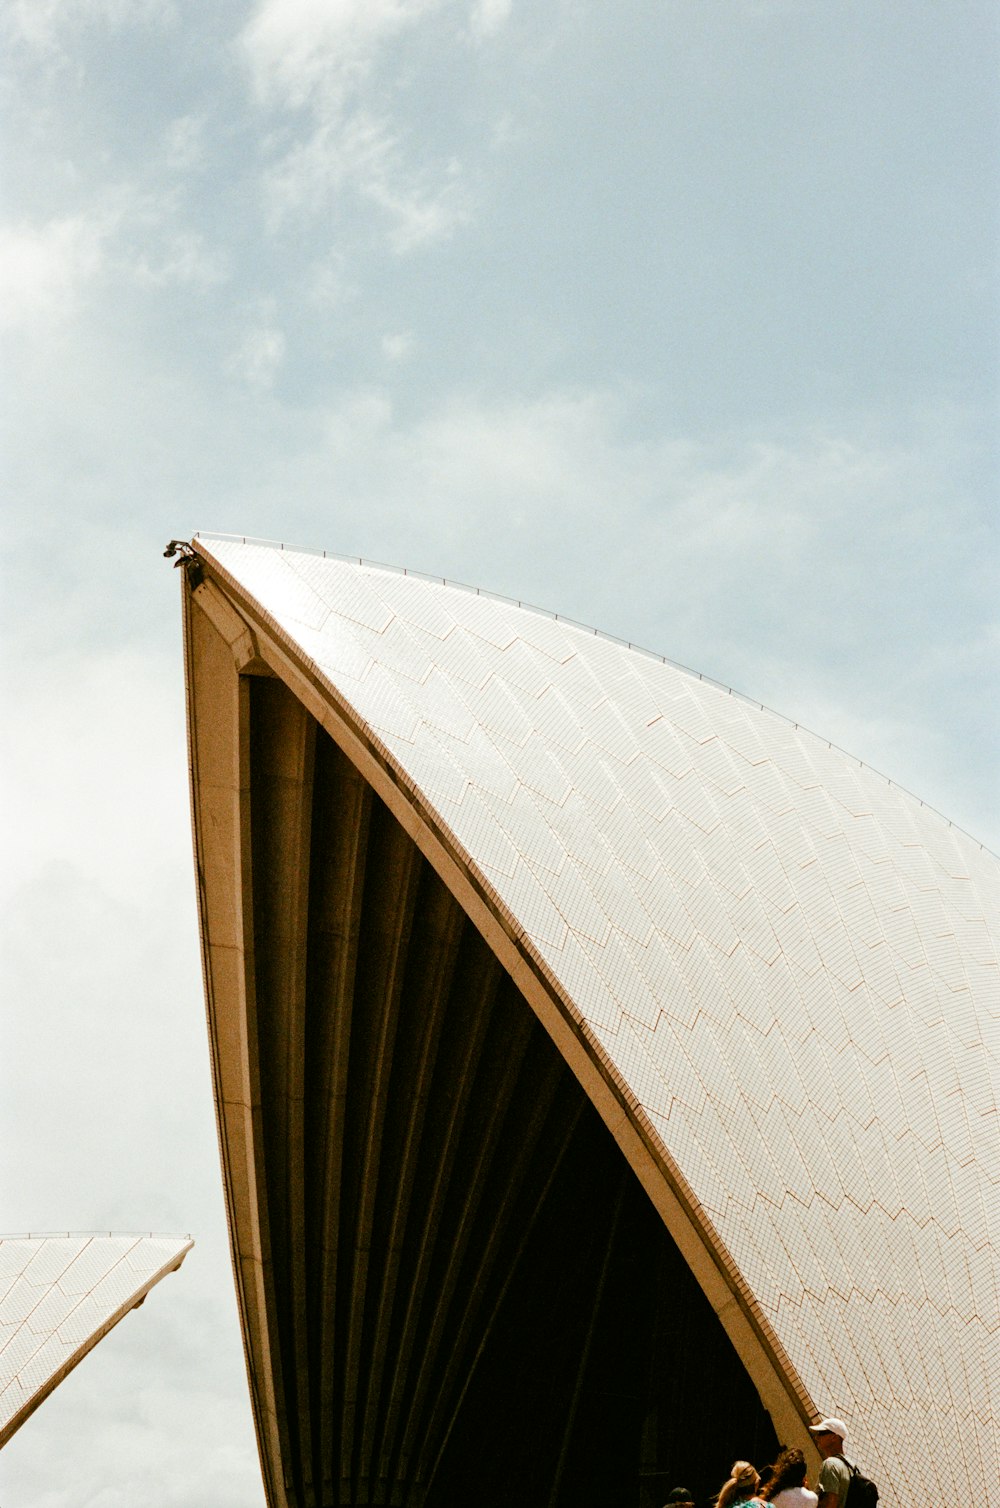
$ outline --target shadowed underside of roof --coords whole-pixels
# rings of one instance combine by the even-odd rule
[[[580,1088],[510,978],[406,832],[294,696],[276,679],[250,677],[246,686],[255,1023],[261,1130],[256,1177],[271,1253],[262,1281],[273,1344],[268,1385],[280,1447],[281,1492],[293,1503],[451,1504],[474,1493],[482,1503],[613,1501],[646,1470],[720,1449],[714,1407],[724,1398],[729,1418],[721,1454],[774,1444],[770,1422],[684,1263]],[[700,1393],[701,1435],[688,1407],[677,1409],[673,1358],[699,1350],[700,1362],[685,1368],[687,1393]]]
[[[976,1486],[992,1479],[989,1230],[996,1040],[986,984],[996,963],[987,917],[996,864],[887,784],[813,739],[674,670],[548,621],[424,582],[271,551],[210,543],[189,573],[188,660],[195,827],[220,1134],[251,1379],[271,1503],[442,1502],[471,1490],[490,1453],[516,1473],[496,1500],[613,1502],[587,1455],[636,1473],[654,1501],[657,1469],[690,1477],[676,1446],[710,1453],[691,1420],[712,1417],[721,1473],[736,1453],[763,1455],[773,1440],[758,1393],[784,1441],[801,1441],[814,1406],[844,1412],[889,1505],[908,1501],[907,1470]],[[709,1398],[692,1410],[669,1388],[677,1315],[691,1316],[689,1403],[702,1379],[731,1388],[737,1439],[721,1441]]]

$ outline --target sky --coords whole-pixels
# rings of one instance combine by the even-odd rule
[[[211,1095],[192,876],[178,579],[161,550],[201,528],[272,539],[422,570],[537,604],[668,655],[805,724],[913,791],[995,851],[999,850],[998,242],[1000,14],[991,0],[534,0],[5,0],[0,4],[2,449],[3,941],[0,1067],[0,1229],[191,1232],[195,1250],[33,1415],[0,1457],[3,1508],[259,1508],[263,1503],[230,1270]]]

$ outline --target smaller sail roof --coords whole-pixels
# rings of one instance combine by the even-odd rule
[[[193,1243],[188,1236],[118,1235],[0,1236],[0,1447],[7,1442],[20,1426],[92,1348],[168,1273],[177,1270]]]

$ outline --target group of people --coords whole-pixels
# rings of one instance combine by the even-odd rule
[[[851,1473],[844,1454],[846,1427],[841,1420],[829,1416],[810,1428],[823,1459],[814,1490],[809,1485],[807,1464],[803,1451],[793,1448],[782,1448],[775,1462],[759,1473],[750,1462],[738,1461],[733,1464],[729,1477],[713,1501],[716,1508],[762,1508],[769,1503],[775,1508],[844,1508]],[[666,1508],[697,1508],[692,1495],[684,1488],[675,1488],[667,1499]]]

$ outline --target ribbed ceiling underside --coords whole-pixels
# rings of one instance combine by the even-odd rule
[[[766,1452],[774,1444],[767,1417],[714,1316],[630,1170],[523,998],[415,845],[337,747],[278,679],[249,678],[249,869],[252,873],[251,1058],[259,1062],[257,1209],[271,1257],[265,1265],[270,1361],[282,1461],[264,1460],[273,1500],[305,1505],[364,1503],[449,1505],[473,1494],[481,1503],[659,1503],[672,1472],[709,1488],[739,1450]],[[261,1395],[261,1359],[251,1367]]]

